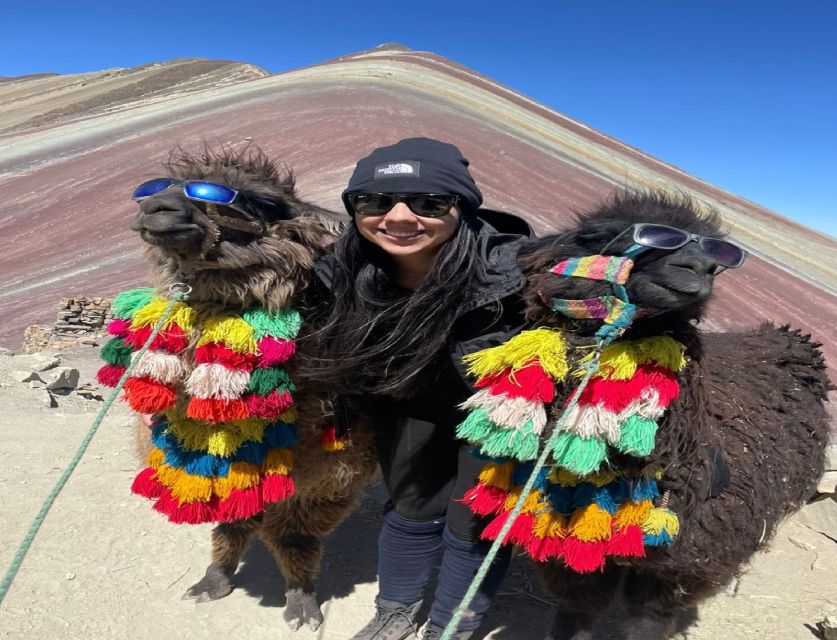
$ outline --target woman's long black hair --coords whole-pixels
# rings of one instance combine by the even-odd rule
[[[475,215],[463,213],[454,235],[441,247],[428,274],[414,291],[405,290],[395,283],[395,263],[385,251],[361,236],[354,224],[348,227],[334,245],[331,309],[314,322],[318,327],[304,339],[301,377],[306,383],[325,391],[346,394],[369,394],[408,397],[414,394],[434,371],[433,365],[445,345],[453,322],[485,273],[478,245],[479,222]]]

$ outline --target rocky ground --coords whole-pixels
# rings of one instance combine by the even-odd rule
[[[257,543],[247,552],[237,575],[235,592],[221,601],[203,604],[180,600],[180,594],[202,575],[209,555],[209,526],[171,526],[127,490],[138,465],[132,448],[133,420],[124,405],[112,409],[42,526],[0,610],[0,638],[136,639],[225,637],[233,634],[253,640],[285,638],[346,640],[369,619],[376,587],[375,543],[383,494],[379,486],[370,489],[360,509],[328,540],[319,587],[327,620],[318,632],[290,632],[280,619],[284,600],[281,579],[268,552]],[[102,403],[95,389],[72,390],[91,382],[97,363],[96,348],[86,347],[60,353],[59,364],[47,356],[0,356],[0,469],[0,570],[5,571],[32,520],[89,429]],[[816,626],[828,616],[837,616],[837,504],[833,496],[821,498],[784,523],[768,552],[757,555],[744,577],[702,608],[700,622],[688,635],[689,640],[810,639],[823,636]],[[526,560],[517,558],[479,637],[500,640],[541,640],[549,626],[553,606]],[[31,369],[54,365],[37,373]]]

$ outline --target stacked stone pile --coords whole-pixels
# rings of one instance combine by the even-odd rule
[[[36,353],[48,348],[65,348],[85,344],[92,344],[105,325],[112,317],[110,309],[110,301],[100,297],[75,296],[61,299],[58,306],[57,320],[53,326],[35,325],[28,327],[24,333],[23,353]]]

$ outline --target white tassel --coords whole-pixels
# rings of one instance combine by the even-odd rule
[[[249,372],[233,370],[217,363],[199,364],[193,371],[186,382],[186,391],[195,398],[206,399],[237,399],[248,390],[250,376]]]
[[[163,351],[149,350],[143,356],[133,371],[133,375],[137,377],[147,377],[166,384],[172,384],[178,381],[182,377],[184,369],[179,356],[169,353]],[[132,359],[136,360],[139,352],[132,354]]]
[[[621,433],[618,415],[598,405],[588,406],[581,407],[570,414],[566,429],[578,435],[583,439],[598,438],[605,438],[613,444],[619,440]]]

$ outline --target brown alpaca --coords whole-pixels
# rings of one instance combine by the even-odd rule
[[[823,405],[829,386],[819,345],[797,331],[765,324],[753,331],[705,335],[696,328],[712,289],[717,264],[692,241],[675,251],[651,250],[639,255],[626,285],[631,302],[650,311],[633,322],[624,338],[669,335],[686,345],[688,364],[680,375],[680,394],[661,420],[653,454],[638,461],[640,468],[663,467],[660,490],[670,492],[669,506],[680,518],[680,533],[671,546],[648,548],[647,557],[609,560],[604,570],[583,574],[572,572],[559,560],[540,565],[547,588],[560,600],[550,640],[591,640],[595,638],[662,640],[695,622],[698,603],[722,589],[741,569],[750,556],[769,542],[778,523],[812,496],[824,465],[824,452],[828,439],[828,417]],[[540,324],[572,330],[573,340],[586,345],[602,321],[569,319],[546,308],[542,300],[592,298],[610,293],[610,285],[585,279],[559,277],[546,271],[563,259],[600,253],[615,237],[637,222],[663,224],[703,236],[722,237],[715,215],[702,215],[688,198],[653,194],[621,194],[594,211],[579,216],[577,229],[532,242],[522,259],[530,278],[526,294],[530,319]],[[607,253],[617,255],[632,242],[624,235]],[[552,407],[559,415],[566,393]],[[611,464],[620,465],[619,456],[612,456]]]
[[[184,282],[193,289],[187,301],[199,317],[238,312],[257,304],[270,313],[301,304],[315,261],[340,228],[339,216],[296,198],[292,174],[281,175],[274,164],[254,145],[239,151],[224,147],[192,155],[177,150],[165,164],[168,178],[210,181],[236,190],[239,194],[229,206],[190,199],[179,182],[137,202],[140,210],[131,226],[144,240],[156,290],[165,296],[171,285]],[[231,579],[253,533],[259,536],[270,549],[285,580],[287,603],[283,617],[294,631],[305,623],[315,630],[323,620],[313,587],[322,554],[321,538],[331,533],[355,506],[375,467],[370,434],[359,424],[352,434],[352,447],[332,453],[324,451],[320,440],[323,421],[328,419],[325,400],[301,388],[293,395],[298,414],[298,441],[293,450],[294,496],[271,504],[258,516],[219,523],[212,532],[212,557],[205,576],[182,596],[200,602],[222,598],[232,590]]]

